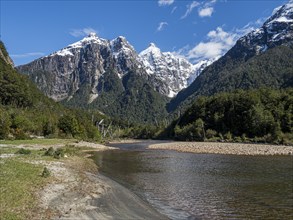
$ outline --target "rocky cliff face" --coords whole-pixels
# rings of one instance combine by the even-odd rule
[[[150,47],[138,54],[125,38],[121,36],[112,40],[108,40],[100,38],[93,33],[83,39],[47,56],[43,57],[23,66],[18,67],[19,71],[23,73],[29,74],[31,78],[46,95],[58,101],[70,100],[82,86],[90,87],[90,94],[86,98],[90,104],[99,96],[99,89],[104,78],[108,78],[103,75],[110,70],[115,72],[121,80],[130,71],[134,72],[138,75],[147,77],[154,90],[167,97],[173,97],[181,90],[189,85],[199,75],[203,68],[212,63],[211,61],[203,61],[195,65],[191,64],[185,59],[168,52],[162,52],[152,43]]]
[[[170,52],[163,52],[152,42],[149,47],[145,50],[140,53],[139,55],[144,68],[149,76],[150,76],[150,80],[155,87],[156,90],[165,95],[169,97],[174,97],[177,93],[191,84],[194,80],[206,66],[211,64],[213,61],[202,61],[195,65],[192,64],[184,58],[174,54]]]
[[[129,43],[123,37],[119,37],[111,41],[100,38],[93,34],[91,34],[80,41],[70,45],[50,55],[41,58],[26,65],[20,66],[18,68],[21,72],[29,74],[31,78],[46,95],[57,101],[67,100],[71,99],[80,88],[84,85],[88,85],[91,91],[89,97],[85,97],[90,104],[94,99],[98,97],[98,90],[99,80],[108,69],[115,69],[120,78],[125,74],[134,69],[139,73],[139,64],[136,60],[137,54]]]
[[[166,113],[165,105],[168,99],[158,92],[151,83],[138,54],[125,38],[121,36],[111,41],[97,37],[94,33],[79,41],[49,55],[36,60],[28,64],[17,67],[19,71],[29,75],[30,77],[45,94],[55,100],[74,107],[91,108],[98,109],[109,115],[118,117],[133,122],[149,122],[157,118],[164,117]]]
[[[275,13],[271,17],[267,19],[263,26],[251,32],[239,39],[234,47],[228,52],[228,56],[235,58],[243,58],[247,60],[251,57],[262,53],[271,48],[281,45],[291,44],[293,40],[293,1],[288,1],[290,2],[282,6],[275,10]]]

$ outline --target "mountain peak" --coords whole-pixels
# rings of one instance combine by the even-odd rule
[[[161,51],[154,43],[150,43],[148,48],[144,49],[146,50],[141,51],[139,55],[142,57],[161,57],[162,55]]]
[[[90,38],[94,38],[98,37],[96,33],[94,32],[90,32],[92,33],[89,33],[87,37]]]
[[[273,15],[264,22],[263,26],[251,32],[239,39],[236,45],[239,49],[231,50],[236,53],[232,56],[243,55],[248,59],[253,56],[264,52],[268,49],[270,49],[276,46],[281,45],[291,44],[293,40],[293,1],[291,0],[288,3],[282,6],[275,9]],[[241,50],[244,51],[241,55],[237,52],[242,48]]]
[[[293,0],[290,0],[288,3],[275,9],[274,12],[274,14],[266,21],[264,25],[268,25],[274,23],[289,23],[293,22]]]
[[[157,48],[158,47],[154,44],[156,43],[151,42],[149,45],[149,47],[153,47]]]

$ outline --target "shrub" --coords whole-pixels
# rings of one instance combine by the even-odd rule
[[[225,140],[230,141],[232,141],[233,140],[231,132],[227,132],[225,135]]]
[[[58,128],[67,135],[71,135],[74,136],[81,132],[79,132],[79,126],[78,122],[76,118],[70,115],[65,115],[60,118],[58,122]]]
[[[15,153],[20,154],[22,154],[26,155],[31,154],[31,150],[22,148],[20,149]]]
[[[64,157],[64,150],[60,148],[58,148],[54,153],[54,158],[59,159],[63,157]]]
[[[10,126],[11,124],[10,117],[4,110],[3,112],[0,108],[0,139],[6,139],[8,137],[9,133]]]
[[[215,130],[209,129],[206,131],[206,138],[210,139],[216,137],[217,136],[217,132]]]
[[[54,151],[53,147],[51,147],[45,152],[44,156],[53,156],[55,151]]]
[[[50,172],[48,168],[46,167],[44,167],[43,171],[41,176],[46,178],[50,176],[51,173]]]
[[[16,140],[26,140],[31,139],[22,129],[18,129],[18,128],[14,130],[14,133],[13,133]]]

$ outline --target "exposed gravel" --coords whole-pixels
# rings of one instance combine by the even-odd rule
[[[246,155],[293,155],[293,146],[274,145],[256,144],[232,143],[207,142],[170,142],[168,143],[150,144],[147,149],[158,149],[175,150],[181,152],[202,153],[223,154]]]

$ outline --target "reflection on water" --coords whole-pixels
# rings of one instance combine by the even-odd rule
[[[146,200],[162,213],[174,219],[293,219],[292,208],[293,203],[292,180],[292,156],[242,156],[222,155],[179,153],[171,151],[153,151],[149,150],[133,151],[119,151],[96,152],[95,156],[95,160],[103,173],[129,188]]]

